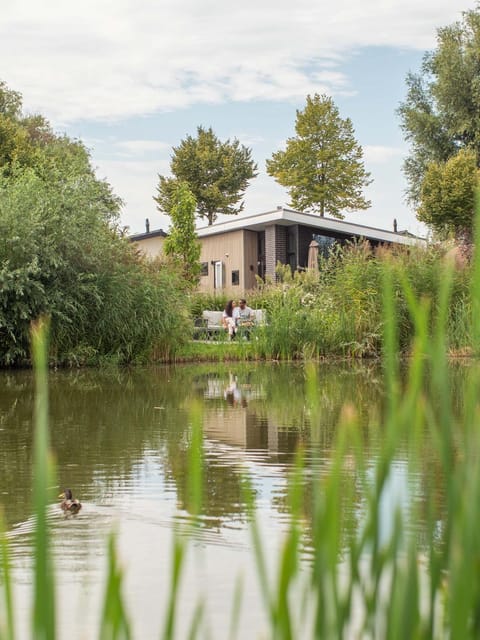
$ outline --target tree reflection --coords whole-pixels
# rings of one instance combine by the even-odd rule
[[[202,520],[205,526],[217,528],[229,522],[244,522],[247,511],[245,496],[246,484],[258,488],[265,478],[276,486],[271,505],[280,513],[288,513],[285,479],[292,468],[298,447],[302,448],[305,460],[303,516],[308,530],[312,525],[314,484],[329,471],[342,409],[348,403],[356,408],[364,457],[368,467],[373,467],[383,436],[381,404],[383,391],[381,371],[376,364],[318,363],[314,411],[309,401],[305,368],[302,364],[242,363],[224,365],[212,364],[114,370],[59,371],[50,373],[50,428],[59,484],[71,486],[84,502],[100,503],[119,488],[137,486],[143,481],[138,472],[147,459],[155,459],[156,467],[148,472],[163,478],[175,492],[178,508],[187,511],[186,486],[188,451],[191,433],[189,418],[192,400],[203,404],[203,444],[204,478]],[[8,526],[27,519],[31,512],[31,489],[33,386],[31,371],[0,372],[0,502],[4,507]],[[425,441],[421,465],[412,476],[412,509],[435,500],[439,521],[445,517],[442,488],[446,479],[440,478]],[[342,495],[346,536],[357,527],[362,515],[364,498],[353,456],[344,460],[345,489]],[[452,371],[452,394],[460,398],[458,390],[464,383],[465,367],[453,366]],[[408,442],[398,449],[399,460],[409,460]]]

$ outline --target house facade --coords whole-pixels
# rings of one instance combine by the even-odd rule
[[[274,210],[246,217],[236,217],[196,230],[201,244],[201,263],[202,267],[199,289],[206,292],[219,290],[232,293],[253,289],[256,285],[256,276],[274,278],[277,263],[288,264],[294,270],[307,268],[309,246],[312,240],[317,240],[320,252],[326,253],[333,244],[362,239],[368,240],[372,246],[385,245],[400,245],[409,246],[426,244],[424,240],[402,232],[389,231],[330,218],[325,218],[281,207]],[[150,256],[153,247],[161,245],[158,236],[154,239],[151,232],[130,237]]]
[[[148,220],[147,221],[147,230],[143,233],[136,234],[129,236],[130,241],[134,243],[141,252],[146,256],[152,259],[156,258],[163,253],[163,245],[164,241],[168,234],[161,229],[150,231]]]

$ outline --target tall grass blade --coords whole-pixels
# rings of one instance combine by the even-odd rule
[[[472,334],[473,350],[475,355],[480,355],[480,189],[478,189],[476,195],[476,207],[474,231],[474,243],[473,264],[471,280],[471,287],[470,292],[471,296],[472,318]]]
[[[303,493],[303,486],[302,481],[304,468],[303,463],[303,451],[297,450],[296,461],[289,480],[289,502],[291,522],[289,528],[280,558],[280,563],[277,584],[276,602],[274,606],[274,613],[276,622],[275,637],[281,640],[290,640],[295,636],[290,608],[289,595],[293,582],[298,572],[299,564],[300,520],[300,516]]]
[[[5,615],[5,626],[3,623],[1,615],[0,618],[0,640],[14,640],[15,636],[15,631],[13,609],[12,584],[11,577],[10,558],[8,544],[5,535],[5,528],[2,514],[0,511],[0,585],[2,589],[4,603],[2,608],[0,608],[0,614],[3,608]]]
[[[31,337],[35,379],[35,431],[34,454],[34,508],[36,521],[35,530],[34,555],[35,560],[34,595],[33,635],[36,640],[53,640],[55,636],[55,621],[54,578],[50,552],[50,539],[46,515],[47,509],[50,499],[48,488],[53,485],[53,465],[50,458],[48,424],[48,364],[47,360],[48,346],[48,320],[41,319],[32,326]]]
[[[202,413],[201,408],[197,403],[193,403],[190,410],[191,432],[190,442],[187,459],[187,508],[190,514],[194,517],[193,526],[198,526],[199,522],[198,517],[201,512],[203,487],[203,444]],[[165,623],[162,638],[166,640],[173,640],[175,629],[175,619],[179,603],[178,596],[182,571],[187,549],[189,531],[185,537],[180,531],[174,531],[171,583]],[[192,638],[196,637],[203,615],[203,605],[199,603],[194,612],[189,634]]]
[[[185,556],[185,541],[181,539],[178,533],[175,533],[173,543],[172,566],[172,571],[169,598],[165,624],[162,636],[162,640],[174,640],[175,619],[178,603],[178,595],[180,583],[180,579]]]
[[[202,417],[201,406],[194,402],[190,410],[191,430],[191,438],[188,453],[187,492],[188,502],[187,507],[190,513],[196,518],[201,512],[203,487],[203,452],[202,448],[203,442]]]
[[[236,640],[239,620],[241,610],[243,594],[243,580],[241,576],[238,576],[236,580],[234,592],[233,597],[233,602],[231,611],[229,632],[228,636],[229,640]]]
[[[187,640],[196,640],[199,636],[199,634],[203,620],[204,611],[205,607],[203,602],[199,602],[195,608],[189,630]]]
[[[119,568],[115,546],[115,538],[112,532],[109,538],[108,547],[108,572],[105,593],[103,611],[101,620],[99,640],[129,640],[131,637],[129,623],[126,614],[121,593],[121,589],[123,576],[121,569]]]
[[[245,478],[243,489],[244,500],[250,517],[250,529],[252,540],[253,549],[256,565],[257,576],[259,581],[260,591],[263,601],[264,606],[268,614],[270,623],[274,628],[275,620],[274,606],[268,578],[267,561],[266,563],[265,553],[257,519],[254,492],[251,486],[249,479]]]

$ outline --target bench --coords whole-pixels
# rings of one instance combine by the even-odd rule
[[[204,310],[201,317],[194,320],[194,339],[201,340],[209,340],[221,338],[227,333],[222,323],[223,311]],[[265,324],[265,311],[261,309],[253,310],[253,322],[254,326]]]

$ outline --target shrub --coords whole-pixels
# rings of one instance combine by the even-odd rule
[[[257,329],[254,347],[257,356],[272,358],[296,358],[326,356],[356,357],[377,356],[381,354],[382,315],[381,294],[386,268],[392,272],[400,346],[403,352],[409,351],[413,330],[413,321],[409,312],[406,290],[410,287],[414,296],[430,300],[430,323],[434,322],[438,309],[439,293],[445,267],[445,250],[440,246],[433,245],[427,248],[380,248],[373,250],[367,242],[356,242],[334,248],[327,259],[322,259],[319,273],[308,271],[292,273],[288,266],[277,265],[277,281],[260,281],[258,289],[247,293],[250,307],[266,309],[268,327]],[[471,342],[469,293],[468,284],[470,270],[466,269],[453,271],[451,297],[448,313],[448,339],[450,348],[462,352]],[[204,308],[223,308],[227,296],[197,295],[193,296],[192,308],[198,316]]]

